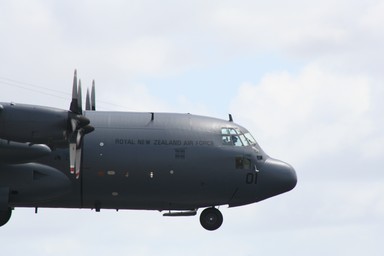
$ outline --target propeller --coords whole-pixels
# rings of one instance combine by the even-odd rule
[[[90,120],[83,115],[82,102],[82,98],[81,81],[77,79],[77,71],[75,70],[74,74],[72,94],[72,100],[70,106],[70,110],[68,114],[69,126],[69,134],[68,139],[69,143],[70,173],[75,174],[77,179],[80,177],[81,159],[82,153],[83,137],[94,130],[94,127],[90,126]],[[89,94],[87,91],[87,103],[89,100]],[[94,95],[94,85],[92,89]],[[88,104],[91,106],[90,102]]]
[[[93,79],[92,86],[91,94],[89,93],[89,89],[87,89],[86,102],[86,110],[93,111],[97,110],[96,109],[95,102],[95,82]]]

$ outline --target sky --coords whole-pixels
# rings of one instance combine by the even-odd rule
[[[182,255],[383,255],[384,219],[384,71],[384,1],[346,1],[342,0],[304,1],[300,0],[242,1],[159,1],[141,0],[78,1],[6,0],[0,2],[0,101],[36,104],[68,109],[74,69],[78,70],[84,88],[96,80],[97,110],[193,113],[227,119],[230,112],[235,121],[248,129],[267,153],[294,166],[298,177],[297,187],[288,193],[251,205],[235,208],[219,207],[224,216],[224,223],[218,231],[206,232],[199,224],[198,216],[185,218],[167,218],[154,211],[116,211],[103,210],[99,213],[83,209],[40,209],[37,215],[33,209],[17,208],[8,224],[0,229],[0,245],[2,254],[21,255]]]

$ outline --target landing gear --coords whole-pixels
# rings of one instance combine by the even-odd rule
[[[203,210],[200,216],[200,222],[203,227],[207,230],[212,231],[217,229],[222,225],[223,221],[223,217],[220,211],[217,209],[213,207]]]
[[[6,224],[9,220],[11,218],[12,212],[12,208],[8,208],[7,210],[1,210],[0,213],[0,226],[2,226]]]

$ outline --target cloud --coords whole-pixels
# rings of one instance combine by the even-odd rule
[[[298,0],[286,2],[276,1],[261,4],[257,2],[243,1],[238,4],[224,3],[212,9],[208,25],[219,40],[216,46],[226,52],[227,56],[239,54],[258,54],[273,53],[288,56],[289,58],[307,61],[322,60],[324,65],[342,70],[346,70],[354,72],[368,72],[376,71],[377,75],[381,75],[377,67],[384,65],[381,56],[383,52],[379,45],[383,45],[384,39],[382,33],[378,33],[383,25],[381,11],[384,5],[377,1],[354,2],[346,1],[323,1],[314,3]]]
[[[309,65],[296,74],[283,71],[265,75],[258,84],[245,83],[239,88],[238,92],[231,105],[232,112],[243,119],[255,132],[255,136],[267,141],[282,153],[291,155],[298,159],[310,159],[318,155],[335,153],[360,144],[372,130],[372,120],[367,116],[372,107],[371,102],[371,84],[369,78],[358,75],[345,75],[334,73],[316,65]]]
[[[97,92],[101,95],[99,100],[97,100],[98,108],[99,110],[116,111],[131,111],[154,112],[167,112],[171,110],[171,106],[163,100],[158,98],[149,91],[148,87],[144,84],[127,84],[126,86],[122,85],[119,85],[119,90],[110,90],[111,86],[105,85]]]
[[[340,17],[339,10],[345,7],[346,3],[341,4],[330,1],[325,1],[314,3],[308,3],[304,1],[290,1],[289,3],[277,2],[270,2],[261,4],[248,1],[244,1],[234,7],[232,4],[222,5],[213,11],[212,22],[220,32],[224,36],[230,41],[235,41],[240,44],[243,40],[250,48],[253,43],[255,49],[288,48],[298,44],[305,45],[312,41],[321,42],[334,42],[336,43],[345,38],[345,29],[341,26],[339,20],[334,18]],[[347,15],[352,15],[356,10],[353,6]],[[298,6],[300,6],[300,14],[292,15],[297,12]],[[275,7],[279,4],[279,8]]]

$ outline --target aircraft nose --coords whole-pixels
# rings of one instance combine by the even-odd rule
[[[272,179],[271,185],[273,190],[278,194],[286,192],[291,190],[296,186],[297,182],[297,176],[295,171],[293,167],[287,163],[284,162],[276,159],[270,158],[268,158],[265,163],[266,166],[268,171],[269,175],[273,176]]]

